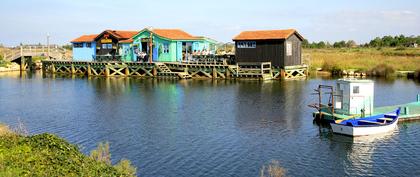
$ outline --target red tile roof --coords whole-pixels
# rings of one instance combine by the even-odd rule
[[[97,34],[93,34],[95,35],[83,35],[78,38],[75,39],[70,42],[76,43],[74,42],[90,42],[94,41],[94,40],[97,36]]]
[[[153,29],[152,32],[158,35],[169,39],[176,40],[193,40],[202,39],[199,37],[195,37],[188,33],[182,30],[178,29]]]
[[[299,38],[303,39],[303,37],[294,29],[288,29],[284,30],[270,30],[250,31],[244,31],[242,32],[233,39],[234,41],[239,40],[262,40],[281,39],[286,39],[292,35],[292,34],[296,34]]]

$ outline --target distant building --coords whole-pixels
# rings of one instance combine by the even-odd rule
[[[416,48],[418,47],[418,44],[415,42],[411,43],[410,43],[409,47]]]
[[[96,34],[94,35],[84,35],[71,41],[73,48],[72,53],[73,51],[73,60],[76,61],[92,61],[95,59],[96,53],[96,42],[94,41],[97,35]]]
[[[251,31],[246,31],[242,32],[233,39],[235,43],[235,57],[237,62],[271,62],[273,67],[282,67],[289,66],[302,65],[302,60],[301,56],[302,50],[302,42],[304,38],[294,29],[289,29],[285,30],[273,30]]]

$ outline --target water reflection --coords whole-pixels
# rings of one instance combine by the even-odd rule
[[[109,141],[111,145],[111,152],[115,161],[128,157],[139,170],[142,176],[257,176],[260,166],[273,159],[279,160],[292,176],[326,176],[383,176],[391,174],[414,176],[419,172],[417,165],[420,158],[419,148],[420,124],[411,123],[400,127],[399,132],[388,137],[363,140],[352,139],[333,134],[330,129],[312,123],[312,109],[305,106],[315,100],[310,94],[318,84],[335,84],[333,79],[313,79],[301,81],[265,81],[202,80],[146,79],[139,78],[67,77],[58,75],[42,77],[38,72],[31,76],[18,74],[0,75],[0,122],[12,124],[19,118],[26,124],[31,133],[53,132],[82,147],[83,152],[87,153],[101,141]],[[409,80],[395,80],[391,82],[378,80],[375,89],[375,105],[386,105],[414,100],[420,89],[419,85]]]

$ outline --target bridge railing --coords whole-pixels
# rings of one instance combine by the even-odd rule
[[[9,48],[3,55],[4,60],[11,61],[15,59],[19,58],[22,56],[47,56],[55,58],[60,55],[61,57],[65,56],[66,52],[67,52],[66,49],[59,47],[56,45],[51,45],[50,47],[41,45],[20,45],[22,46],[11,48]]]

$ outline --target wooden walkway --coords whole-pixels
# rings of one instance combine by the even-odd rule
[[[243,64],[229,65],[224,62],[207,62],[203,63],[197,62],[156,62],[152,63],[132,62],[120,62],[116,61],[100,62],[58,61],[47,60],[49,61],[42,61],[43,69],[44,73],[95,76],[103,76],[108,77],[112,76],[133,77],[164,77],[186,79],[194,78],[195,79],[256,79],[260,80],[275,79],[281,79],[281,75],[272,71],[271,63],[261,63],[256,66],[250,67]],[[282,73],[286,73],[289,71],[282,71]]]

